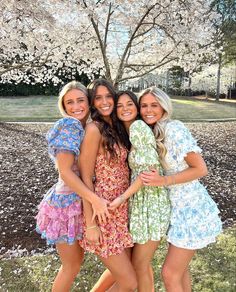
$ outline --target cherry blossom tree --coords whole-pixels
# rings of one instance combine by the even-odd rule
[[[174,65],[178,65],[189,70],[195,67],[197,62],[202,59],[206,53],[215,54],[215,49],[212,36],[215,31],[211,24],[218,16],[210,6],[210,2],[201,0],[194,1],[186,0],[161,0],[157,1],[149,0],[72,0],[66,1],[56,0],[38,1],[21,1],[3,0],[4,6],[4,13],[0,20],[1,41],[0,46],[1,55],[0,72],[2,81],[16,80],[34,80],[43,82],[48,79],[54,79],[55,83],[61,81],[55,75],[56,70],[61,69],[61,74],[65,74],[68,68],[73,68],[92,77],[96,74],[103,76],[113,82],[115,86],[127,80],[132,80],[158,70],[163,70]]]

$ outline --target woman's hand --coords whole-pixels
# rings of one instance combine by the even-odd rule
[[[148,172],[143,172],[139,175],[142,181],[144,186],[163,186],[165,184],[163,175],[162,177],[156,169],[152,169]]]
[[[110,210],[114,210],[121,205],[125,201],[122,196],[124,195],[122,195],[118,197],[111,202],[108,207]]]
[[[110,216],[107,205],[108,205],[109,202],[107,200],[97,197],[96,198],[92,203],[92,207],[93,211],[92,221],[94,221],[96,216],[97,216],[98,222],[101,223],[105,223],[107,222],[107,218],[111,217]]]
[[[86,238],[89,242],[89,243],[93,244],[98,245],[102,243],[102,234],[99,227],[95,225],[94,226],[93,225],[91,229],[91,227],[87,227],[85,234]]]

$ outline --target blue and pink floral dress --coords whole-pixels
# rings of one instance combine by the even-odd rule
[[[64,181],[59,177],[58,181],[46,194],[38,207],[39,211],[36,217],[37,221],[36,231],[41,234],[42,238],[46,239],[47,244],[52,244],[63,243],[72,244],[77,240],[82,238],[83,232],[83,227],[82,222],[83,218],[82,213],[82,201],[79,195],[74,192],[70,187],[66,185]],[[74,163],[72,169],[79,177],[78,162],[78,156],[80,152],[80,145],[84,136],[84,131],[82,125],[78,120],[71,117],[63,118],[56,122],[53,128],[47,133],[47,138],[49,155],[56,164],[56,157],[58,153],[63,152],[72,153],[74,156]]]

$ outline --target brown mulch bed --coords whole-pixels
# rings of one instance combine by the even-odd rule
[[[37,207],[45,192],[57,181],[57,174],[55,169],[47,154],[47,145],[45,139],[45,134],[51,125],[35,124],[0,124],[0,216],[0,254],[4,255],[9,249],[16,248],[26,249],[28,251],[42,250],[46,248],[45,243],[35,231],[35,215],[37,211]],[[210,194],[219,206],[224,227],[232,226],[236,221],[236,212],[234,206],[236,206],[236,188],[235,184],[236,156],[235,138],[236,128],[236,122],[223,122],[219,123],[192,123],[187,125],[198,140],[199,144],[203,149],[203,155],[206,161],[209,172],[208,176],[201,180],[207,187]]]

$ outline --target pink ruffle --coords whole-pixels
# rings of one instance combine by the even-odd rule
[[[67,207],[63,208],[57,208],[49,205],[44,200],[39,206],[39,211],[36,217],[37,221],[37,232],[41,233],[43,238],[47,239],[48,243],[53,243],[62,242],[72,243],[76,240],[82,238],[83,231],[83,227],[82,223],[83,219],[81,202],[75,202]]]

